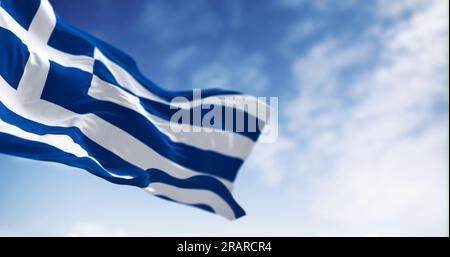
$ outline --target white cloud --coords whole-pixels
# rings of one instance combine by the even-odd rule
[[[358,2],[355,0],[343,0],[336,2],[338,1],[330,0],[317,0],[313,1],[301,0],[281,0],[274,3],[278,6],[286,8],[294,8],[303,7],[307,5],[313,6],[312,7],[316,10],[321,11],[332,10],[336,10],[336,8],[345,8],[349,7],[353,5]]]
[[[398,18],[408,12],[414,12],[419,9],[422,8],[427,8],[428,4],[428,2],[423,0],[399,0],[395,1],[383,0],[379,0],[377,4],[377,7],[379,11],[379,15],[385,18]]]
[[[197,48],[193,46],[189,46],[181,49],[175,52],[169,56],[166,62],[166,66],[171,69],[176,69],[182,67],[191,58],[196,54],[197,50]]]
[[[345,45],[337,39],[327,39],[312,49],[306,56],[299,59],[292,66],[299,85],[297,96],[284,111],[289,123],[289,133],[285,133],[282,142],[296,140],[297,145],[267,150],[267,155],[278,161],[267,166],[259,165],[264,178],[277,167],[289,170],[281,176],[267,179],[286,188],[292,201],[299,206],[299,221],[296,225],[298,233],[369,235],[448,235],[448,144],[448,5],[448,1],[429,1],[414,5],[407,1],[394,12],[386,16],[384,12],[386,3],[380,1],[379,22],[360,41],[352,45]],[[384,27],[382,21],[387,18],[396,20],[391,27]],[[268,156],[261,154],[254,163],[267,162]],[[412,15],[404,16],[401,8],[406,8]],[[357,74],[348,74],[348,70],[358,70]],[[362,67],[369,63],[371,67]]]
[[[192,1],[188,4],[184,1],[163,1],[149,1],[139,17],[139,24],[136,28],[138,33],[145,33],[151,36],[152,41],[164,44],[175,41],[182,42],[194,36],[208,37],[214,34],[224,26],[224,22],[216,13],[208,11],[201,1]]]
[[[246,163],[247,169],[258,173],[262,182],[266,185],[271,186],[280,186],[283,182],[283,178],[291,169],[291,155],[284,153],[295,151],[295,146],[294,142],[282,137],[272,144],[261,144],[256,147],[250,156]]]
[[[448,53],[448,1],[380,0],[378,6],[378,23],[350,46],[339,38],[327,38],[315,46],[303,57],[296,59],[291,68],[297,85],[289,105],[284,105],[285,99],[280,99],[283,114],[289,126],[281,128],[279,141],[274,145],[259,145],[246,164],[247,169],[259,173],[261,181],[271,187],[262,187],[265,192],[255,202],[255,192],[249,193],[249,216],[232,225],[205,216],[205,226],[198,226],[198,222],[186,222],[176,227],[183,234],[209,234],[250,235],[265,233],[284,235],[448,235],[448,165]],[[196,86],[225,86],[231,88],[235,85],[264,88],[269,82],[263,71],[265,56],[255,53],[246,56],[237,49],[225,49],[213,62],[198,70],[191,82]],[[162,42],[188,37],[191,31],[183,29],[192,25],[196,34],[207,35],[220,26],[220,21],[211,16],[193,17],[198,5],[178,11],[169,4],[164,7],[149,8],[142,25]],[[123,230],[102,223],[90,222],[78,222],[67,230],[67,236],[124,236]],[[167,63],[175,67],[184,62],[187,54],[180,53]],[[161,30],[164,34],[153,33],[158,30],[151,19],[162,19],[168,22]],[[307,36],[316,24],[311,23],[298,28],[297,32]],[[155,233],[171,233],[161,221]],[[313,1],[319,11],[327,7],[327,1]],[[305,0],[286,0],[297,6],[305,4]],[[143,234],[154,233],[139,225],[138,230]],[[11,233],[0,229],[0,234],[11,235]],[[166,214],[159,211],[162,222]],[[197,217],[191,216],[187,218],[197,221]],[[273,218],[275,210],[279,216]]]
[[[169,1],[161,0],[154,0],[152,1],[147,1],[145,6],[138,15],[138,26],[136,26],[136,32],[140,34],[143,33],[149,36],[152,42],[163,44],[176,42],[181,43],[187,42],[193,39],[203,38],[201,40],[206,40],[219,37],[222,30],[229,28],[237,28],[241,26],[243,14],[242,3],[237,1],[232,2],[226,1],[222,2],[220,10],[212,7],[205,1],[196,1],[174,0]]]
[[[294,23],[286,28],[286,36],[281,40],[280,44],[281,52],[287,57],[294,57],[296,52],[296,45],[303,40],[307,39],[322,29],[326,25],[320,20],[312,19],[302,20]]]
[[[210,63],[197,69],[197,70],[192,77],[192,86],[206,88],[215,87],[219,87],[237,90],[245,89],[245,92],[255,94],[260,92],[266,88],[269,83],[268,77],[264,74],[263,69],[265,62],[264,55],[256,53],[244,54],[238,48],[230,46],[225,46],[220,51],[216,58]]]

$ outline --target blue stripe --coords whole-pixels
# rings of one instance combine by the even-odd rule
[[[0,2],[0,6],[8,12],[24,29],[28,30],[37,11],[40,5],[40,0],[4,0]]]
[[[70,137],[100,163],[102,167],[90,158],[80,158],[49,145],[24,139],[0,132],[0,153],[38,160],[57,162],[84,169],[113,183],[144,187],[157,182],[172,185],[179,188],[207,190],[213,192],[226,201],[233,210],[237,218],[245,214],[221,181],[209,176],[196,176],[186,179],[177,179],[162,171],[153,169],[145,171],[127,162],[91,140],[83,134],[79,128],[48,126],[26,119],[12,112],[0,101],[0,118],[10,124],[15,125],[26,131],[39,135],[53,134],[58,135],[66,135]],[[93,75],[75,69],[65,68],[51,61],[51,68],[48,80],[44,90],[43,98],[79,113],[93,113],[128,132],[148,145],[166,158],[191,169],[217,176],[233,181],[243,160],[222,155],[211,151],[205,151],[188,145],[173,142],[140,114],[109,102],[99,101],[88,96],[87,91]],[[138,82],[161,98],[169,102],[175,97],[182,96],[192,101],[192,91],[170,92],[161,88],[143,76],[133,59],[121,51],[79,30],[57,17],[56,27],[49,40],[49,45],[62,51],[76,55],[93,56],[94,48],[98,47],[107,57],[129,72]],[[0,33],[0,75],[16,90],[29,56],[28,50],[16,36],[1,28]],[[40,5],[40,0],[0,0],[0,5],[27,31]],[[169,106],[141,98],[141,102],[149,112],[157,113],[168,121],[176,110],[170,110]],[[112,84],[118,85],[111,73],[96,62],[95,72]],[[217,95],[238,94],[237,92],[218,89],[202,90],[203,98]],[[200,203],[192,206],[213,212],[212,208],[205,204]],[[131,180],[112,176],[109,172],[122,176],[132,176]],[[259,131],[249,138],[257,138]],[[56,86],[64,85],[59,92]]]
[[[8,134],[0,132],[0,153],[36,160],[55,162],[86,170],[92,174],[102,178],[112,183],[124,185],[132,185],[142,187],[140,181],[148,181],[148,173],[142,173],[146,175],[146,178],[138,177],[130,179],[117,178],[112,176],[91,159],[86,157],[81,158],[69,153],[64,152],[57,148],[43,143],[27,140]]]
[[[93,57],[95,46],[85,37],[85,33],[81,31],[75,27],[65,22],[57,15],[56,16],[57,21],[53,31],[49,39],[48,44],[50,46],[61,51],[75,55],[83,55]]]
[[[114,85],[118,85],[118,83],[111,72],[110,71],[105,65],[104,63],[98,60],[95,60],[94,63],[93,73],[104,81]],[[134,94],[131,92],[127,89],[121,86],[117,86],[120,88],[131,94]]]
[[[173,98],[181,96],[186,98],[191,101],[193,98],[192,91],[169,91],[164,89],[160,87],[143,75],[137,66],[136,62],[128,55],[122,51],[99,39],[91,35],[84,33],[84,36],[89,39],[92,44],[96,47],[109,59],[124,69],[132,76],[142,85],[148,90],[169,103]],[[222,95],[228,95],[241,94],[240,92],[215,88],[210,89],[206,89],[202,90],[202,97],[208,97]]]
[[[175,178],[159,170],[152,169],[154,170],[149,170],[150,174],[150,183],[161,183],[175,186],[175,187],[187,189],[199,189],[203,190],[212,191],[220,197],[230,206],[234,213],[236,218],[244,216],[245,212],[234,199],[229,190],[218,180],[208,176],[195,176],[185,179],[181,179]]]
[[[158,182],[175,186],[181,188],[200,189],[212,191],[226,201],[234,211],[236,217],[243,216],[245,213],[240,206],[236,203],[231,194],[223,184],[215,178],[207,176],[196,176],[186,179],[177,179],[159,170],[153,169],[145,171],[134,166],[121,159],[98,145],[85,136],[78,128],[67,128],[48,126],[26,119],[12,112],[0,102],[0,118],[10,124],[23,127],[22,129],[28,132],[39,135],[51,134],[60,135],[66,135],[70,137],[83,148],[94,158],[102,164],[105,169],[117,175],[134,177],[130,179],[117,178],[112,176],[91,159],[84,157],[80,158],[43,143],[31,141],[12,136],[8,134],[0,133],[0,152],[6,154],[37,160],[57,162],[84,169],[95,175],[117,184],[131,185],[143,188],[148,186],[149,184]]]
[[[136,180],[134,185],[141,187],[145,187],[148,183],[145,177],[143,170],[127,162],[91,140],[83,134],[79,128],[75,127],[61,127],[44,125],[22,117],[13,112],[0,102],[0,118],[6,122],[19,127],[23,130],[38,135],[52,134],[59,135],[66,135],[70,137],[78,144],[89,153],[89,155],[97,160],[106,169],[117,175],[130,176],[137,178],[141,178]],[[58,159],[54,160],[58,163]],[[33,156],[28,157],[33,159]]]
[[[201,119],[199,120],[203,120],[203,117],[211,110],[202,108],[202,106],[197,106],[199,107],[190,108],[189,113],[190,121],[182,121],[186,124],[207,127],[225,131],[237,133],[250,139],[256,142],[261,132],[260,128],[257,126],[255,131],[251,132],[249,128],[249,121],[253,119],[260,124],[264,124],[264,122],[245,112],[236,109],[223,106],[216,106],[213,108],[221,108],[222,118],[221,123],[205,124],[195,124],[193,117],[196,112],[200,113]],[[173,115],[181,109],[171,109],[169,105],[147,99],[137,96],[126,88],[122,87],[103,63],[97,60],[94,63],[94,74],[106,82],[116,86],[139,99],[140,103],[149,113],[159,117],[168,121],[170,121]],[[227,112],[232,112],[234,116],[243,115],[244,124],[244,130],[241,132],[237,132],[238,130],[235,123],[231,128],[226,127],[225,116]]]
[[[220,108],[222,115],[222,122],[215,124],[196,124],[193,119],[195,112],[200,113],[201,119],[202,121],[207,113],[211,111],[210,109],[203,109],[202,106],[200,106],[189,109],[190,120],[187,122],[183,121],[183,123],[187,123],[191,125],[202,126],[235,133],[239,134],[250,139],[255,142],[257,141],[261,133],[260,127],[256,126],[256,130],[252,132],[249,129],[249,121],[253,119],[256,120],[256,124],[264,124],[264,122],[245,112],[240,111],[235,108],[231,108],[223,106],[215,106],[215,108]],[[144,108],[148,112],[163,119],[170,121],[171,117],[181,109],[171,109],[169,105],[164,104],[146,99],[144,98],[140,98],[140,103]],[[229,112],[233,112],[234,121],[235,121],[238,114],[243,115],[244,127],[244,131],[238,131],[236,121],[233,125],[233,127],[228,128],[225,121],[226,117],[225,114]]]
[[[210,110],[200,106],[189,109],[189,114],[190,120],[186,121],[182,121],[186,124],[206,127],[224,131],[237,133],[256,142],[261,133],[261,128],[265,125],[263,121],[243,111],[228,107],[215,105],[214,108],[221,108],[222,118],[221,123],[203,124],[196,124],[194,121],[194,113],[200,113],[201,121]],[[137,96],[126,88],[122,87],[103,63],[97,60],[94,63],[94,74],[103,80],[113,85],[138,98],[140,103],[146,111],[165,120],[170,121],[173,115],[181,109],[173,109],[168,105]],[[238,117],[238,115],[243,115],[243,120],[244,130],[239,132],[235,122],[232,127],[227,127],[225,122],[226,118],[225,114],[229,112],[233,114],[234,117]],[[249,126],[249,121],[253,119],[256,124],[260,124],[254,131],[250,131]]]
[[[215,213],[213,209],[208,205],[206,204],[189,204],[181,203],[175,200],[163,195],[154,195],[162,199],[173,202],[178,203],[189,206],[195,207],[202,210],[213,213]]]
[[[30,54],[27,48],[18,37],[8,30],[0,27],[0,40],[1,44],[0,49],[0,76],[3,77],[6,82],[15,89],[17,89],[25,68],[27,62]]]
[[[181,96],[191,100],[193,100],[192,91],[170,91],[163,89],[147,78],[141,73],[135,61],[129,55],[105,42],[95,37],[80,30],[58,16],[55,29],[50,38],[49,45],[61,51],[76,55],[93,56],[94,49],[97,48],[109,59],[124,69],[141,84],[150,91],[159,97],[169,102],[174,98]],[[203,97],[208,97],[222,95],[227,95],[242,94],[236,91],[214,88],[202,90]]]
[[[127,132],[147,145],[166,158],[183,166],[203,173],[218,176],[227,180],[234,181],[238,171],[243,162],[241,159],[224,155],[216,152],[203,150],[186,144],[174,142],[166,135],[158,130],[154,124],[150,122],[142,115],[132,110],[107,101],[101,101],[90,97],[87,93],[89,88],[92,75],[78,69],[64,67],[51,61],[50,70],[45,87],[41,98],[48,101],[59,105],[74,112],[82,114],[94,114]]]
[[[163,99],[170,102],[175,97],[185,97],[188,101],[193,99],[192,91],[188,91],[168,92],[160,88],[141,74],[136,65],[133,59],[121,51],[79,30],[58,17],[57,24],[55,29],[49,41],[49,45],[57,49],[71,54],[80,55],[93,56],[94,47],[97,47],[110,59],[126,70],[145,87],[158,96]],[[139,98],[142,106],[150,113],[168,121],[179,110],[171,109],[169,105],[157,102],[137,96],[119,84],[111,73],[102,62],[96,60],[94,63],[94,74],[103,80],[118,87]],[[225,116],[223,116],[221,126],[206,124],[203,126],[237,133],[250,139],[256,141],[261,133],[261,131],[258,126],[255,132],[248,131],[248,121],[254,117],[245,112],[243,112],[245,129],[243,132],[239,131],[234,127],[230,129],[225,127]],[[202,98],[218,95],[241,94],[233,91],[225,91],[217,89],[202,90]],[[209,110],[198,107],[191,110],[191,118],[196,110],[200,109],[203,117]],[[221,107],[224,114],[230,107]],[[235,109],[231,110],[235,113],[242,113],[242,111]],[[194,124],[192,118],[189,123],[191,125],[201,125],[199,124]],[[261,120],[257,119],[260,125],[264,123]]]
[[[156,151],[167,158],[189,168],[197,171],[222,177],[231,181],[235,179],[239,168],[242,164],[242,160],[235,158],[222,155],[212,151],[206,151],[184,144],[172,142],[169,137],[159,132],[154,125],[149,122],[141,115],[133,111],[108,102],[95,100],[87,95],[87,91],[91,81],[92,75],[77,69],[71,68],[66,68],[52,62],[51,68],[42,98],[65,107],[79,113],[90,113],[93,111],[106,120],[125,129],[125,130],[153,148]],[[133,118],[142,126],[132,126],[129,121],[128,118]],[[28,53],[28,49],[18,49],[16,53]],[[20,42],[16,42],[12,46],[25,46]],[[12,83],[17,88],[18,80],[17,83]],[[60,85],[66,85],[62,89]],[[78,104],[81,100],[84,104]],[[8,35],[11,33],[4,30]],[[8,74],[15,74],[12,71]],[[57,90],[52,93],[52,89]],[[166,105],[161,105],[168,109]],[[148,131],[153,133],[145,133]]]
[[[158,182],[172,185],[181,188],[203,189],[211,191],[224,199],[234,211],[236,218],[242,217],[245,213],[222,184],[214,178],[203,176],[197,176],[192,179],[180,180],[173,178],[161,171],[157,170],[153,170],[146,172],[142,172],[142,176],[129,179],[119,178],[113,176],[106,171],[90,158],[76,156],[44,143],[28,140],[4,133],[0,131],[0,153],[19,157],[42,161],[56,162],[85,170],[92,174],[115,184],[135,186],[143,188],[148,186],[150,180],[154,182]],[[195,204],[190,206],[193,206],[214,213],[213,209],[206,204]],[[160,195],[156,195],[167,200],[171,200],[170,198]],[[223,192],[224,189],[228,192]]]
[[[49,40],[49,45],[61,51],[76,55],[93,56],[94,49],[96,45],[103,51],[106,56],[128,71],[133,76],[145,87],[150,90],[158,96],[170,102],[175,97],[181,96],[189,100],[193,99],[192,91],[185,91],[169,92],[160,88],[141,74],[133,60],[127,55],[121,51],[83,32],[57,17],[57,21],[56,26]],[[139,97],[125,88],[119,85],[105,65],[97,60],[94,65],[94,73],[102,79],[112,84],[117,86],[140,99],[142,106],[150,113],[168,121],[178,110],[172,109],[167,105]],[[1,55],[10,62],[13,60],[17,60],[18,67],[15,72],[10,72],[12,65],[3,65],[0,69],[8,69],[8,71],[0,71],[9,74],[11,78],[4,76],[6,81],[16,89],[29,54],[25,45],[18,39],[13,41],[9,39],[11,49],[17,48]],[[244,122],[245,129],[243,132],[237,131],[236,126],[230,129],[225,126],[225,116],[222,117],[222,126],[204,124],[204,126],[231,132],[235,132],[252,140],[256,141],[261,133],[259,126],[255,132],[248,131],[248,121],[255,118],[244,111]],[[239,94],[238,92],[230,91],[225,91],[218,89],[208,89],[202,91],[202,98],[216,95]],[[201,109],[202,118],[209,110],[198,107],[190,110],[192,118],[197,109]],[[230,108],[226,107],[222,107],[222,113],[226,113]],[[199,125],[194,123],[191,117],[189,125]],[[233,113],[242,113],[242,111],[234,109]],[[18,55],[13,57],[7,56],[13,54]],[[264,123],[258,119],[259,125]]]

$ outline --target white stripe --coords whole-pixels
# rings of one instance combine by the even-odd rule
[[[100,50],[95,49],[93,58],[86,56],[77,56],[62,52],[47,45],[43,44],[41,40],[36,40],[36,38],[28,35],[28,32],[21,27],[3,8],[0,8],[0,26],[11,31],[19,37],[28,47],[30,51],[39,52],[40,55],[61,65],[68,67],[78,68],[87,72],[93,73],[94,59],[101,60],[111,72],[120,85],[126,88],[138,96],[152,100],[161,103],[169,105],[170,103],[152,93],[143,86],[125,70],[102,54]],[[210,104],[223,105],[231,108],[235,108],[242,111],[246,111],[250,114],[266,122],[266,117],[259,117],[258,112],[251,109],[247,110],[241,107],[246,103],[253,103],[259,110],[266,109],[270,112],[267,105],[256,98],[251,96],[235,95],[224,95],[220,96],[207,97],[200,100],[191,101],[191,107],[196,107],[202,104]],[[172,103],[176,107],[186,108],[184,105]]]
[[[38,135],[27,132],[17,127],[7,123],[0,119],[0,132],[2,132],[13,136],[22,138],[28,140],[43,143],[55,147],[63,151],[74,155],[80,158],[83,157],[90,157],[86,151],[79,145],[74,142],[70,136],[64,135],[54,135],[50,134],[44,135]]]
[[[22,27],[10,16],[8,12],[1,7],[0,8],[0,27],[2,27],[12,32],[19,38],[23,41],[25,39],[28,32]]]
[[[31,51],[30,56],[25,67],[24,73],[19,84],[18,91],[22,96],[32,101],[40,98],[46,81],[50,66],[48,59],[41,59],[35,52]],[[35,43],[35,47],[40,53],[42,48],[45,48],[53,30],[54,30],[56,23],[56,18],[53,9],[48,1],[45,0],[41,1],[37,12],[32,21],[27,34],[29,40]]]
[[[214,193],[210,191],[206,190],[194,189],[188,189],[180,188],[166,184],[160,183],[151,183],[145,190],[150,193],[156,195],[160,195],[168,197],[178,202],[186,204],[205,204],[209,206],[213,209],[215,213],[223,216],[228,219],[232,220],[236,218],[233,211],[227,203],[220,197]]]
[[[49,46],[45,49],[45,58],[53,61],[65,67],[76,68],[77,68],[89,73],[93,73],[94,61],[95,60],[91,57],[80,55],[74,55],[62,52],[56,49]]]
[[[57,105],[42,100],[30,101],[23,98],[15,91],[0,76],[0,100],[14,112],[23,117],[46,125],[53,126],[70,127],[74,126],[79,128],[89,138],[106,149],[134,165],[143,169],[147,169],[154,168],[163,170],[172,176],[179,178],[186,178],[197,175],[203,174],[184,167],[165,158],[160,155],[140,141],[116,127],[92,114],[80,115],[69,111]],[[32,42],[33,38],[28,36],[28,32],[21,27],[3,8],[0,8],[0,26],[11,31],[15,34],[29,47],[30,51],[35,50],[41,59],[51,59],[61,64],[86,70],[93,70],[93,59],[86,60],[87,57],[72,58],[73,56],[54,50],[49,47],[32,47],[40,44],[40,42]],[[230,190],[232,187],[232,182],[219,178]],[[30,74],[30,78],[34,77]]]
[[[43,101],[32,101],[20,102],[24,101],[11,91],[10,94],[1,94],[4,103],[11,102],[9,107],[17,113],[32,120],[49,125],[68,127],[77,126],[91,139],[117,155],[135,165],[144,169],[157,168],[164,170],[175,177],[185,178],[199,173],[172,162],[161,156],[144,144],[128,134],[94,115],[78,115],[53,104]],[[76,56],[64,53],[50,47],[45,44],[49,37],[56,21],[53,11],[47,0],[43,0],[35,19],[30,27],[30,33],[23,29],[4,9],[0,7],[0,26],[12,31],[28,46],[29,50],[33,53],[29,63],[35,64],[40,62],[38,56],[43,59],[50,59],[64,66],[73,67],[92,72],[93,66],[93,59],[85,56]],[[31,65],[27,68],[19,91],[23,94],[35,99],[42,92],[43,82],[46,72],[36,69],[37,65]],[[151,93],[119,66],[111,62],[107,63],[113,67],[113,74],[122,73],[126,85],[130,84],[136,90],[143,90],[139,94],[161,100]],[[24,88],[34,77],[41,87],[34,87]],[[2,90],[11,90],[7,84],[3,83]],[[223,180],[224,184],[231,188],[231,182]],[[45,68],[46,64],[42,61],[40,66]],[[245,156],[241,152],[239,156]],[[129,146],[124,149],[123,145]],[[44,25],[43,29],[38,27]],[[14,110],[19,106],[19,110]]]
[[[153,168],[162,170],[174,177],[181,178],[186,178],[197,175],[203,174],[184,167],[165,158],[143,143],[122,130],[105,121],[97,116],[92,114],[87,114],[81,115],[70,111],[59,106],[43,100],[38,100],[31,102],[24,101],[10,85],[0,76],[0,101],[12,111],[20,116],[48,126],[73,127],[77,127],[89,138],[106,149],[132,164],[140,168],[145,170]],[[232,183],[222,178],[218,178],[228,189],[232,189]]]
[[[27,132],[18,127],[12,125],[7,123],[0,119],[0,132],[31,141],[42,143],[52,146],[64,152],[72,154],[79,158],[88,158],[95,162],[97,165],[112,176],[117,178],[130,179],[134,177],[130,176],[123,176],[114,174],[103,168],[103,167],[96,159],[92,157],[78,144],[74,142],[72,138],[66,135],[57,135],[51,134],[39,135]]]
[[[18,94],[22,95],[23,98],[32,101],[40,98],[42,94],[48,74],[50,66],[49,61],[44,59],[40,58],[34,52],[30,52],[29,58],[25,67],[24,73],[19,83],[17,90]]]
[[[267,105],[256,98],[252,96],[244,95],[221,95],[208,97],[201,99],[195,99],[190,102],[190,106],[186,106],[182,104],[170,103],[154,94],[142,85],[124,69],[120,66],[107,58],[97,47],[94,52],[94,58],[102,62],[108,69],[121,86],[129,90],[137,96],[168,105],[172,105],[179,108],[191,108],[199,106],[203,104],[210,104],[221,105],[247,112],[252,115],[259,118],[264,121],[267,121],[266,117],[258,117],[257,109],[268,109]],[[244,104],[254,105],[256,109],[246,109]]]
[[[44,29],[30,27],[30,32],[29,32],[19,25],[4,9],[0,7],[0,26],[14,33],[28,48],[30,52],[34,52],[45,59],[51,60],[63,66],[77,68],[92,73],[94,60],[92,57],[84,56],[77,56],[62,52],[47,45],[48,37],[49,37],[48,32],[52,25],[54,29],[53,19],[54,15],[52,8],[47,6],[48,2],[49,1],[45,0],[40,2],[43,7],[38,8],[39,12],[36,16],[38,18],[35,24],[33,20],[32,26],[37,26],[41,23],[51,22],[51,24]],[[53,15],[49,18],[45,19],[42,15]]]
[[[53,9],[48,0],[41,0],[40,5],[37,12],[32,21],[28,30],[28,33],[33,37],[33,41],[39,41],[42,45],[46,45],[56,25],[56,17]]]
[[[108,69],[112,74],[119,84],[128,89],[135,94],[142,97],[158,102],[165,102],[154,94],[145,88],[132,76],[124,69],[120,66],[107,58],[97,47],[94,51],[94,59],[101,61]]]
[[[225,155],[244,159],[248,156],[254,145],[254,142],[248,138],[236,133],[214,130],[210,132],[182,132],[185,131],[195,131],[193,126],[186,124],[171,123],[147,112],[140,103],[139,98],[116,86],[110,84],[102,80],[94,75],[88,94],[94,98],[100,100],[109,101],[135,111],[139,113],[145,117],[159,129],[163,133],[170,137],[172,141],[179,142],[194,146],[201,149],[215,151]],[[177,127],[178,133],[173,131],[171,127]]]
[[[50,66],[49,61],[45,59],[41,59],[35,52],[31,51],[30,56],[25,67],[24,73],[19,84],[18,91],[21,95],[29,100],[40,99],[46,81]],[[41,1],[37,12],[32,21],[27,34],[27,38],[31,41],[35,43],[35,49],[42,51],[43,46],[46,45],[56,24],[56,18],[52,8],[47,0]]]

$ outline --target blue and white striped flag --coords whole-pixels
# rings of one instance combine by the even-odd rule
[[[239,169],[261,133],[260,125],[254,130],[236,130],[236,126],[219,126],[195,122],[196,113],[202,117],[209,115],[202,105],[205,101],[218,107],[226,113],[231,110],[232,116],[257,117],[259,125],[267,121],[258,116],[260,110],[267,107],[254,99],[257,109],[243,108],[240,102],[245,100],[238,93],[217,89],[202,91],[202,98],[198,99],[192,91],[170,92],[157,86],[142,75],[131,58],[119,50],[100,40],[75,28],[56,15],[48,0],[0,0],[0,153],[39,160],[57,162],[84,169],[95,175],[114,183],[140,187],[159,197],[199,208],[219,214],[229,219],[235,219],[245,215],[244,211],[233,198],[231,191]],[[180,122],[170,122],[182,110],[189,118]],[[173,99],[186,99],[185,103],[175,104]],[[202,129],[209,125],[214,127],[213,131]]]

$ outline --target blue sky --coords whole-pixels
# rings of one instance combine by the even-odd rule
[[[241,171],[235,186],[235,197],[247,211],[247,216],[234,222],[201,211],[158,199],[137,188],[114,185],[80,170],[56,164],[31,161],[0,155],[0,235],[115,235],[178,236],[237,235],[251,236],[304,235],[448,235],[448,175],[448,52],[448,1],[408,0],[380,1],[232,0],[153,1],[135,0],[80,0],[76,1],[50,1],[59,15],[86,31],[122,49],[134,57],[144,74],[162,87],[176,89],[219,87],[238,90],[258,96],[279,96],[280,136],[275,144],[259,144]]]

